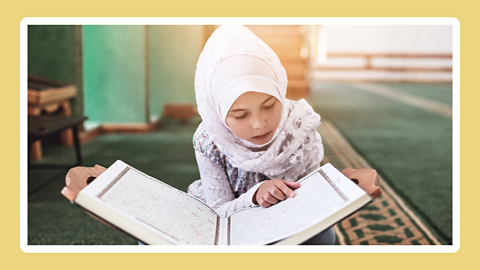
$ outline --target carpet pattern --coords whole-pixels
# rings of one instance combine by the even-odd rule
[[[380,178],[380,186],[383,193],[376,200],[351,216],[338,223],[334,228],[340,245],[438,245],[442,243],[429,231],[421,221],[405,204],[384,181]],[[340,169],[350,166],[353,168],[371,168],[360,155],[359,156],[335,127],[329,121],[323,121],[319,129],[323,140],[325,151],[325,156],[322,164],[330,163]]]

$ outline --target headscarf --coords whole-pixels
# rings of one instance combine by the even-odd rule
[[[198,110],[208,133],[221,152],[225,155],[233,166],[247,171],[258,172],[263,174],[271,179],[275,178],[295,181],[299,178],[318,168],[323,157],[323,146],[317,129],[320,123],[320,116],[314,112],[310,105],[303,99],[297,102],[286,99],[287,77],[285,70],[276,54],[247,28],[243,26],[221,26],[212,35],[207,42],[198,60],[195,79],[195,87]],[[272,138],[268,143],[261,145],[256,145],[235,135],[225,123],[225,116],[234,101],[242,94],[249,91],[265,93],[275,97],[282,103],[282,115],[278,126]]]

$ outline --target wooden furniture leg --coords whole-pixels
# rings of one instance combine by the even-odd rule
[[[42,147],[41,140],[37,140],[31,144],[29,142],[29,151],[28,155],[29,157],[29,162],[32,161],[42,160]],[[29,115],[38,116],[40,116],[42,110],[38,107],[29,106]]]
[[[60,138],[62,147],[63,146],[72,146],[73,144],[73,136],[72,129],[68,129],[60,133]],[[70,116],[71,114],[71,110],[70,101],[65,101],[61,103],[61,109],[60,113],[61,115]]]
[[[82,163],[82,158],[80,144],[78,133],[78,126],[74,125],[72,129],[73,129],[73,138],[75,150],[77,162],[77,166],[80,166]],[[71,129],[70,131],[72,131]]]

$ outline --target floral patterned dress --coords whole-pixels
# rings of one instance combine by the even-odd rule
[[[270,180],[266,176],[260,173],[246,171],[236,167],[232,166],[226,157],[215,144],[207,132],[205,127],[202,122],[197,129],[193,137],[193,142],[199,168],[202,178],[207,184],[207,192],[204,191],[205,186],[201,179],[192,183],[187,190],[189,194],[207,203],[215,209],[219,206],[216,202],[225,201],[217,196],[224,196],[230,199],[237,200],[235,209],[241,206],[254,206],[251,202],[251,197],[239,199],[241,195],[246,193],[256,185],[266,180]],[[211,200],[207,201],[205,197],[205,192],[210,194]],[[241,200],[250,199],[250,202],[243,201]],[[215,187],[209,186],[216,183]],[[230,189],[231,193],[226,190]]]

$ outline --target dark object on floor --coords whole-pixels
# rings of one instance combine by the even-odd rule
[[[73,138],[77,161],[75,164],[69,165],[52,165],[48,164],[36,165],[35,167],[51,168],[54,167],[71,167],[81,165],[82,159],[79,140],[78,135],[78,127],[76,127],[88,118],[84,116],[73,116],[51,115],[45,115],[41,116],[28,116],[28,157],[29,163],[32,149],[33,142],[34,142],[45,137],[59,132],[72,127],[73,133]],[[29,165],[29,167],[34,165]]]
[[[180,120],[182,124],[185,124],[187,120],[188,120],[192,118],[196,115],[198,114],[194,106],[190,104],[166,104],[165,103],[164,108],[163,116],[166,118],[172,119],[176,119]]]

